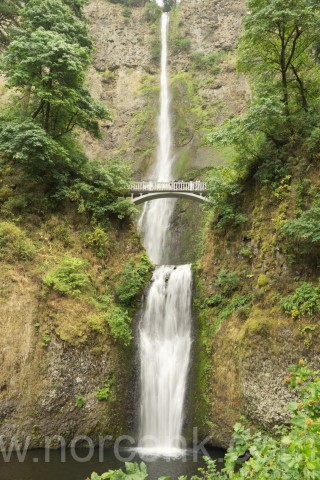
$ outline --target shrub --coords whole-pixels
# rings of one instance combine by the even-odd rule
[[[103,386],[101,389],[96,392],[96,398],[100,401],[102,401],[110,399],[111,395],[112,395],[113,381],[112,379],[109,379],[105,381]]]
[[[242,285],[239,277],[236,272],[230,271],[226,269],[222,269],[219,273],[219,274],[215,282],[215,285],[221,290],[223,295],[228,296],[229,296]]]
[[[76,399],[75,404],[78,409],[79,409],[83,408],[86,402],[85,403],[85,398],[81,395],[76,395]]]
[[[204,70],[213,75],[217,75],[220,71],[219,63],[220,59],[219,55],[215,53],[211,53],[207,55],[204,54],[200,52],[195,52],[192,57],[193,57],[193,62],[195,69],[200,70]]]
[[[151,43],[151,56],[153,60],[157,60],[160,58],[161,48],[161,42],[158,40],[153,40]]]
[[[88,325],[91,331],[94,332],[99,333],[103,333],[105,330],[105,316],[101,314],[102,315],[97,315],[89,318],[88,321]]]
[[[98,257],[103,258],[108,250],[109,243],[109,239],[107,233],[101,227],[97,226],[90,231],[86,233],[85,236],[84,243],[92,248],[96,251]]]
[[[160,18],[162,11],[160,7],[158,6],[156,2],[150,1],[145,4],[143,12],[143,17],[146,22],[150,23],[154,23]]]
[[[258,287],[264,287],[268,285],[269,283],[269,278],[264,274],[260,274],[258,278],[257,283]]]
[[[221,202],[218,208],[218,215],[217,228],[223,228],[234,225],[233,226],[237,227],[246,222],[247,221],[247,217],[239,212],[237,208],[233,205]]]
[[[234,170],[227,167],[228,168],[222,167],[213,169],[208,180],[208,186],[210,195],[209,199],[216,213],[216,226],[219,228],[232,227],[237,227],[247,221],[247,217],[240,212],[243,189]]]
[[[146,480],[148,475],[146,467],[144,463],[139,464],[126,462],[125,465],[125,471],[121,470],[112,471],[112,470],[100,476],[96,473],[92,473],[90,480],[104,480],[108,479],[113,480]],[[161,477],[164,479],[168,479],[168,477]]]
[[[113,337],[125,346],[128,346],[131,342],[133,338],[132,334],[131,323],[131,319],[126,311],[118,307],[114,307],[114,309],[108,314],[106,318],[110,328]]]
[[[176,38],[173,43],[174,45],[174,53],[185,52],[189,50],[190,48],[191,43],[189,39],[187,38]]]
[[[106,165],[102,165],[97,162],[91,162],[86,164],[78,173],[78,177],[70,188],[62,192],[64,196],[77,203],[79,212],[88,214],[92,218],[94,222],[103,226],[108,226],[110,216],[120,219],[131,216],[136,210],[132,202],[129,198],[124,198],[124,192],[126,191],[130,176],[130,171],[128,166],[118,159],[110,159]]]
[[[143,290],[150,279],[152,269],[152,265],[149,259],[146,255],[143,254],[138,265],[133,262],[128,263],[125,267],[121,275],[119,284],[117,286],[116,290],[118,298],[121,304],[127,307],[134,306],[141,297]]]
[[[315,315],[320,313],[320,283],[316,287],[310,283],[305,282],[298,287],[294,293],[281,300],[280,303],[286,313],[294,318],[302,316],[307,316],[311,318]]]
[[[127,311],[120,307],[115,304],[113,299],[111,295],[106,294],[99,298],[97,307],[104,313],[105,319],[108,324],[112,335],[116,341],[125,346],[129,345],[133,339],[131,327],[131,319]]]
[[[46,287],[54,290],[63,295],[73,296],[75,297],[79,295],[90,286],[90,280],[85,270],[87,266],[87,262],[77,257],[65,257],[58,267],[50,272],[44,277],[43,282]]]
[[[36,251],[35,247],[32,241],[27,237],[26,233],[14,224],[10,222],[0,222],[0,259],[9,261],[24,260],[29,260],[34,258]]]
[[[308,210],[302,213],[299,218],[285,221],[280,228],[282,235],[288,238],[289,242],[298,247],[298,252],[300,253],[307,254],[319,249],[320,245],[320,206],[314,205]]]
[[[124,7],[122,11],[122,14],[124,18],[130,18],[132,14],[132,10],[130,8],[126,7]]]

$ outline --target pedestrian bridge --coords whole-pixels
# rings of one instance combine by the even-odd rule
[[[144,181],[142,182],[134,182],[130,184],[129,189],[131,196],[133,202],[138,205],[148,201],[164,198],[182,198],[195,200],[199,202],[204,202],[209,200],[205,197],[208,191],[206,183],[199,181],[192,181],[188,182],[174,181],[159,182],[155,181]]]

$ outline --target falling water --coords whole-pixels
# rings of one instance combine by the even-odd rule
[[[192,276],[190,264],[180,266],[159,266],[154,273],[140,325],[139,332],[141,368],[141,416],[139,448],[154,454],[171,456],[181,452],[181,436],[184,418],[183,413],[191,344],[191,302]],[[169,13],[163,13],[161,20],[161,71],[160,114],[158,120],[158,131],[159,143],[156,163],[152,174],[153,180],[164,181],[172,179],[172,170],[170,108],[170,96],[167,67],[167,39],[169,20]],[[147,203],[143,210],[139,222],[147,252],[155,264],[159,265],[163,262],[166,246],[166,237],[176,200],[162,199]]]
[[[156,269],[153,278],[140,328],[141,386],[141,430],[140,447],[149,447],[153,451],[169,455],[181,447],[181,434],[183,423],[183,408],[191,345],[191,293],[192,277],[190,265],[176,266],[161,266]]]
[[[169,13],[163,13],[161,19],[161,68],[160,91],[160,113],[158,119],[158,137],[159,141],[158,146],[157,157],[153,171],[151,173],[151,178],[156,181],[167,181],[172,179],[172,166],[173,158],[171,154],[172,137],[171,134],[170,109],[170,96],[167,67],[168,59],[168,48],[167,41],[169,21]],[[139,222],[139,227],[143,234],[144,245],[152,261],[156,264],[160,264],[164,256],[166,236],[175,205],[175,199],[161,199],[146,203],[143,209]]]

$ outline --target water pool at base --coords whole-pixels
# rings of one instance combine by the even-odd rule
[[[101,474],[111,469],[118,469],[124,467],[124,463],[116,458],[114,454],[114,450],[112,448],[103,450],[103,462],[99,458],[99,451],[96,450],[91,460],[83,463],[76,461],[72,456],[70,451],[67,451],[66,458],[66,462],[61,462],[61,451],[50,451],[50,462],[45,462],[45,450],[33,450],[28,452],[24,461],[20,463],[17,458],[13,453],[9,463],[4,462],[2,455],[0,453],[0,480],[85,480],[94,471],[99,474]],[[165,475],[171,477],[172,480],[176,479],[181,475],[191,476],[198,473],[198,468],[204,466],[204,460],[199,456],[195,462],[191,451],[181,458],[158,458],[151,462],[148,458],[142,458],[137,455],[133,461],[139,462],[143,461],[146,463],[148,471],[148,480],[156,480],[160,477]],[[224,451],[221,449],[207,449],[212,459],[216,459],[218,467],[222,468]],[[88,453],[86,449],[76,449],[76,455],[81,458],[85,458]],[[120,456],[125,457],[129,455],[129,452],[122,451]]]

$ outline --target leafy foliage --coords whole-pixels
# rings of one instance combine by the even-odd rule
[[[240,117],[235,117],[224,125],[215,129],[208,137],[210,143],[220,142],[225,145],[234,144],[238,154],[235,165],[239,179],[255,176],[262,182],[278,181],[290,171],[290,153],[294,156],[299,149],[312,138],[313,150],[318,142],[316,133],[319,126],[318,106],[320,98],[319,79],[320,73],[319,64],[314,61],[314,47],[320,36],[318,25],[320,14],[320,4],[312,0],[247,0],[248,14],[244,20],[244,29],[239,48],[239,71],[248,75],[251,82],[252,93],[248,111]]]
[[[106,232],[99,226],[97,226],[85,234],[84,243],[96,251],[98,257],[103,258],[105,257],[109,246],[109,238]]]
[[[159,16],[160,17],[162,12],[161,8],[156,4],[158,3],[151,1],[147,1],[144,7],[143,14],[143,18],[149,23],[154,23],[159,20]]]
[[[308,210],[304,212],[296,219],[285,221],[280,228],[281,233],[295,248],[296,246],[299,253],[310,253],[318,251],[320,246],[320,206],[316,203]]]
[[[132,334],[131,325],[131,318],[126,310],[116,305],[113,298],[110,294],[105,294],[98,299],[97,307],[104,313],[105,319],[108,324],[112,335],[116,341],[125,346],[129,346],[133,338]]]
[[[59,266],[51,271],[44,277],[43,282],[46,287],[54,290],[61,294],[76,297],[78,296],[90,286],[90,281],[89,277],[85,271],[86,269],[86,262],[80,258],[72,257],[65,257]]]
[[[89,64],[92,46],[91,40],[84,22],[77,18],[69,7],[60,0],[30,0],[21,12],[19,27],[13,27],[10,39],[10,43],[4,55],[3,70],[7,77],[9,86],[20,89],[23,93],[26,100],[23,106],[24,117],[30,117],[41,125],[47,133],[57,138],[73,130],[76,126],[80,126],[95,136],[99,135],[98,118],[109,118],[106,109],[94,101],[84,83],[86,70]]]
[[[232,226],[237,227],[247,221],[247,217],[241,213],[240,209],[241,201],[242,188],[237,178],[236,172],[230,168],[216,168],[211,171],[207,183],[209,190],[210,205],[214,208],[216,215],[216,226],[221,229]]]
[[[84,407],[86,402],[84,397],[81,395],[76,395],[76,399],[75,404],[78,409],[80,409]]]
[[[187,38],[175,38],[173,42],[174,52],[174,53],[185,52],[189,51],[191,43],[189,39]]]
[[[312,51],[317,33],[320,10],[318,2],[311,0],[273,0],[269,1],[249,0],[247,4],[250,13],[246,17],[244,21],[245,28],[241,43],[241,49],[240,66],[242,71],[254,75],[255,79],[260,78],[262,82],[270,85],[278,99],[283,102],[285,115],[289,116],[290,112],[300,106],[303,110],[307,111],[309,107],[308,96],[312,98],[315,87],[318,94],[318,88],[313,85],[314,79],[310,78],[308,70],[313,67],[315,73],[319,72],[314,68]]]
[[[116,290],[118,298],[121,304],[127,307],[133,307],[136,303],[141,297],[142,292],[150,278],[151,273],[152,269],[152,265],[149,259],[146,255],[143,255],[139,261],[138,265],[133,262],[128,263],[124,268],[118,285]]]
[[[6,45],[8,42],[8,30],[12,24],[16,23],[18,12],[19,7],[23,3],[15,0],[3,0],[0,4],[0,45]]]
[[[146,480],[147,476],[148,476],[146,466],[144,463],[139,464],[135,463],[125,462],[125,471],[121,470],[112,470],[100,476],[95,473],[92,474],[90,480],[104,480],[108,479],[113,480]]]
[[[136,212],[136,209],[130,199],[124,198],[123,194],[126,190],[129,179],[130,171],[128,166],[117,159],[110,159],[108,163],[104,166],[97,162],[87,162],[80,171],[71,188],[64,191],[62,195],[77,203],[79,212],[89,214],[97,223],[106,224],[110,215],[114,216],[121,219]]]
[[[314,286],[313,284],[305,282],[300,285],[295,291],[294,293],[281,300],[280,304],[283,308],[286,313],[294,318],[298,318],[301,316],[307,316],[311,318],[315,315],[320,313],[320,284]]]
[[[222,293],[223,295],[228,296],[229,296],[242,285],[239,277],[236,272],[230,271],[226,269],[221,269],[223,270],[220,270],[219,274],[215,282],[215,284],[219,289]]]
[[[96,392],[96,398],[100,401],[108,400],[112,394],[113,382],[113,381],[109,379],[105,381],[103,387]]]
[[[41,126],[37,125],[31,120],[26,120],[22,122],[18,120],[8,121],[3,117],[0,121],[0,146],[2,154],[6,156],[15,167],[22,168],[29,178],[37,182],[44,182],[49,186],[56,188],[66,183],[75,170],[80,167],[82,159],[74,160],[66,149],[46,133]]]
[[[26,233],[13,223],[9,222],[0,222],[0,258],[9,261],[30,260],[35,257],[36,250],[34,245],[32,241],[27,237]]]
[[[195,52],[192,56],[193,61],[193,65],[196,70],[204,70],[213,75],[217,75],[220,71],[219,64],[220,57],[219,54],[215,53],[210,53],[206,55],[201,52]]]

